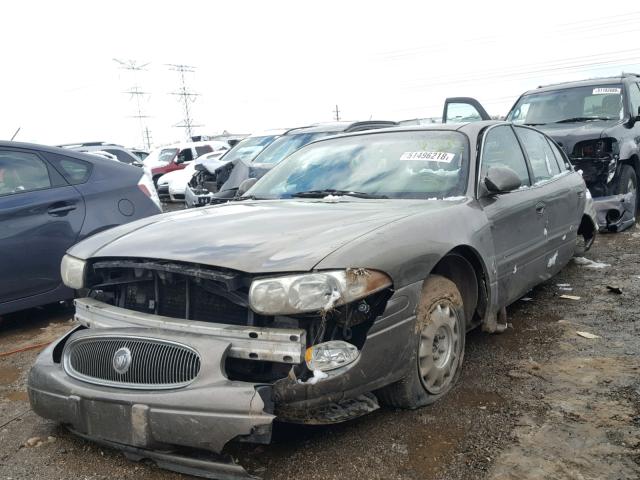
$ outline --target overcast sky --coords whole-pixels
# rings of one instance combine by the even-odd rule
[[[169,93],[179,88],[179,76],[165,64],[187,64],[198,68],[186,77],[190,88],[202,94],[191,107],[198,134],[213,134],[226,130],[242,133],[332,120],[337,103],[343,119],[405,119],[440,115],[445,96],[476,96],[492,115],[504,115],[522,91],[547,83],[640,70],[640,2],[618,0],[614,2],[590,1],[481,2],[421,1],[261,1],[89,2],[23,0],[4,4],[0,40],[2,47],[0,139],[9,139],[18,127],[22,128],[15,140],[51,144],[104,139],[134,147],[142,144],[138,120],[127,117],[135,114],[135,103],[123,92],[137,84],[150,95],[142,101],[146,122],[156,145],[184,139],[184,132],[173,126],[183,120],[181,105]],[[120,68],[113,58],[150,64],[137,78]]]

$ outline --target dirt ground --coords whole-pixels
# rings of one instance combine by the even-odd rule
[[[433,406],[414,411],[380,410],[358,420],[330,427],[275,426],[273,445],[232,448],[232,454],[254,473],[269,479],[311,478],[324,479],[352,478],[477,480],[570,479],[640,479],[640,228],[618,234],[601,236],[586,257],[611,265],[597,270],[571,262],[560,274],[529,293],[530,301],[519,301],[507,310],[513,327],[498,336],[472,332],[468,337],[465,365],[461,381],[448,397]],[[119,453],[82,441],[30,411],[25,389],[27,373],[39,350],[32,350],[0,357],[0,479],[175,479],[186,478],[148,465],[129,462]],[[5,317],[0,329],[0,353],[52,340],[70,327],[68,310],[32,310]],[[578,295],[580,300],[560,299],[560,294]],[[620,287],[622,295],[609,292],[606,286]],[[598,338],[584,338],[576,332],[594,333]]]

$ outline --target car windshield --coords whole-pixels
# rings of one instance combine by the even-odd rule
[[[150,163],[159,164],[165,164],[170,162],[175,156],[178,152],[178,148],[161,148],[153,151],[144,159],[144,164],[152,164]]]
[[[404,131],[342,137],[321,142],[303,148],[292,154],[263,177],[245,195],[265,199],[348,194],[361,197],[375,197],[429,199],[459,196],[465,193],[469,166],[468,138],[461,133],[453,131]]]
[[[267,164],[277,164],[293,152],[305,145],[321,137],[337,134],[339,132],[315,132],[313,133],[303,133],[286,135],[279,138],[272,143],[267,147],[254,159],[254,163]]]
[[[276,139],[278,135],[268,135],[264,136],[248,137],[237,144],[223,156],[223,161],[232,161],[240,159],[250,163],[262,150]]]
[[[608,84],[569,88],[524,95],[519,100],[506,119],[515,123],[533,125],[539,125],[553,123],[587,122],[597,120],[618,120],[623,118],[622,84]]]

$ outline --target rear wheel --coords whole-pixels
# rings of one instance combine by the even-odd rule
[[[636,173],[633,167],[629,165],[621,165],[620,177],[618,183],[617,194],[623,194],[632,193],[633,211],[634,218],[637,216],[637,204],[638,200],[637,195],[637,182],[638,184]]]
[[[400,408],[416,408],[433,403],[447,393],[459,378],[463,360],[465,340],[465,324],[462,298],[455,284],[448,279],[437,275],[432,275],[424,282],[421,299],[418,309],[416,326],[414,336],[410,340],[414,346],[406,376],[402,379],[378,392],[379,399],[388,405]]]

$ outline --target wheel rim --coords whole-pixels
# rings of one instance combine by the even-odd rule
[[[431,311],[427,323],[423,328],[420,335],[420,342],[418,360],[418,365],[421,381],[426,391],[431,394],[441,393],[452,381],[458,367],[458,358],[459,334],[457,314],[452,305],[446,301],[439,301]]]

